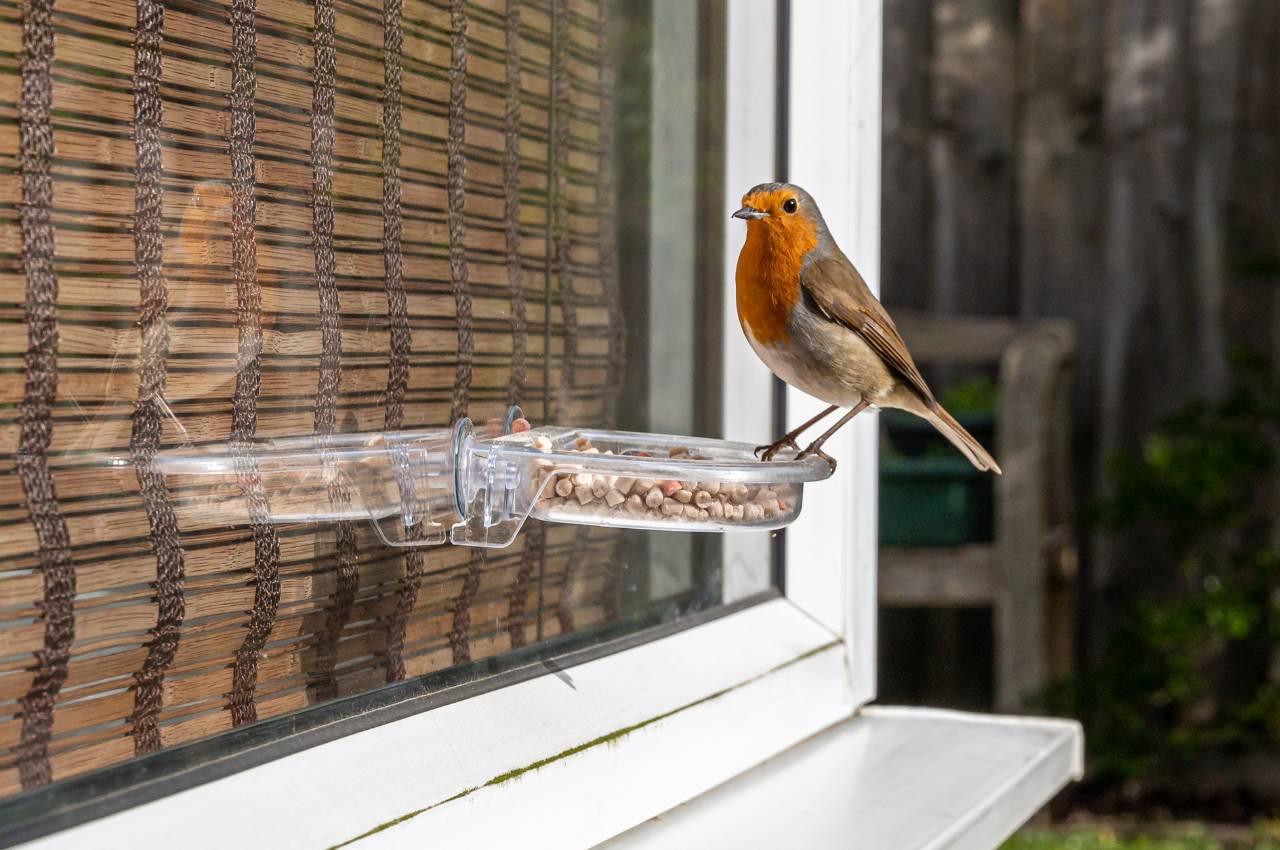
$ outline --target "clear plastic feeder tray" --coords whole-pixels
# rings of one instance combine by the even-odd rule
[[[309,437],[160,452],[154,463],[204,525],[370,520],[384,542],[394,546],[418,546],[445,543],[491,547],[508,546],[529,516],[550,522],[687,531],[781,528],[794,520],[801,510],[804,484],[830,476],[826,461],[784,454],[767,463],[756,460],[751,445],[705,439],[589,429],[546,427],[511,433],[520,411],[512,410],[503,426],[495,423],[480,431],[465,419],[450,429]]]
[[[765,464],[755,459],[752,446],[714,440],[588,429],[542,428],[497,439],[492,445],[506,458],[519,453],[532,460],[538,494],[530,513],[543,521],[671,530],[716,531],[745,528],[772,529],[792,523],[801,510],[804,483],[825,478],[831,474],[827,463],[816,457],[798,461],[784,457]]]

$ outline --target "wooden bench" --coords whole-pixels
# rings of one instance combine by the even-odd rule
[[[1003,711],[1023,711],[1051,680],[1070,671],[1074,655],[1076,550],[1073,519],[1071,449],[1071,395],[1075,350],[1075,327],[1067,320],[1024,321],[982,317],[946,317],[898,311],[894,316],[917,361],[923,364],[978,365],[999,364],[995,455],[1005,474],[996,480],[994,542],[950,548],[881,548],[879,566],[879,600],[885,607],[992,607],[994,624],[996,709]]]

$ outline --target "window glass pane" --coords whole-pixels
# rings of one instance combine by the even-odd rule
[[[368,522],[270,522],[273,494],[251,461],[235,467],[248,521],[233,525],[208,510],[208,484],[166,479],[154,458],[179,447],[243,447],[256,440],[442,427],[465,415],[483,427],[518,402],[531,422],[690,434],[719,434],[723,210],[719,130],[724,104],[721,6],[714,2],[331,0],[190,0],[26,0],[4,16],[2,151],[4,400],[0,413],[6,501],[0,535],[0,781],[0,811],[30,818],[59,805],[397,700],[722,609],[727,585],[738,599],[770,590],[763,572],[726,576],[718,536],[530,523],[510,548],[388,547]],[[350,496],[336,480],[326,486],[335,504]],[[767,417],[767,400],[751,400],[742,409]]]

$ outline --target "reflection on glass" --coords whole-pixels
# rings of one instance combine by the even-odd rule
[[[593,1],[455,4],[453,18],[425,0],[367,4],[193,3],[167,8],[156,0],[30,0],[5,31],[10,122],[2,125],[9,177],[4,314],[6,404],[0,411],[7,498],[0,541],[0,792],[24,814],[48,810],[61,787],[82,798],[125,784],[144,755],[161,769],[240,747],[234,729],[285,716],[304,729],[318,704],[385,693],[418,677],[419,693],[686,617],[769,588],[765,572],[724,572],[720,537],[531,522],[509,548],[391,548],[367,521],[278,522],[270,481],[249,451],[254,441],[307,437],[342,444],[341,434],[445,427],[464,415],[485,424],[519,403],[533,423],[713,435],[719,432],[719,367],[708,329],[720,327],[722,191],[715,139],[722,109],[719,3]],[[238,460],[232,480],[246,510],[232,522],[209,513],[210,483],[165,475],[158,453],[218,446]],[[353,497],[339,482],[322,482],[336,518]]]

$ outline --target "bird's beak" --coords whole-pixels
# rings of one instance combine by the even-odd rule
[[[733,218],[748,220],[756,220],[768,217],[768,213],[749,206],[744,206],[732,214]]]

